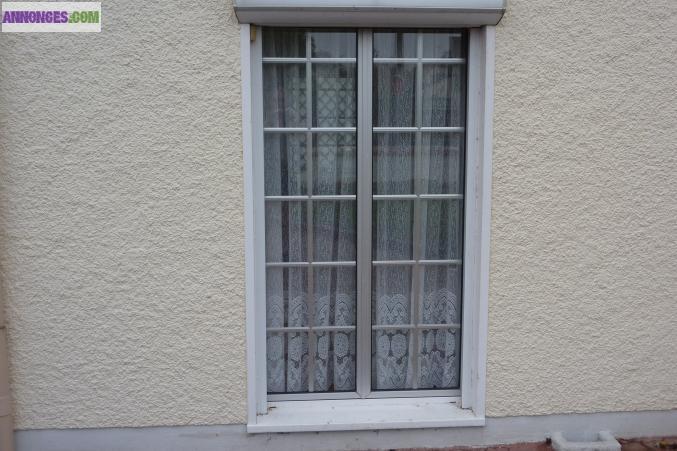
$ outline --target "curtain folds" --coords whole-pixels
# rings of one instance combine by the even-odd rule
[[[267,376],[269,393],[356,391],[357,257],[357,138],[357,71],[355,31],[264,29],[263,57],[306,58],[343,58],[337,61],[264,61],[263,70],[264,131],[266,292]],[[372,91],[373,102],[372,193],[379,197],[372,200],[371,390],[390,390],[458,388],[459,384],[463,237],[464,133],[446,128],[465,126],[465,64],[421,63],[421,58],[462,58],[463,52],[462,36],[456,32],[373,32],[375,58],[407,58],[404,62],[374,61]]]

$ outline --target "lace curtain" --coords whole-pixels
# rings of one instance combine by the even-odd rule
[[[300,195],[357,195],[357,149],[355,132],[304,132],[278,130],[297,127],[356,127],[356,62],[312,63],[308,74],[306,62],[265,62],[263,68],[264,127],[275,128],[264,133],[266,261],[267,380],[269,393],[320,391],[354,391],[356,375],[356,199],[307,200]],[[462,267],[456,261],[462,258],[463,200],[445,195],[463,194],[464,134],[445,130],[417,132],[410,129],[373,133],[373,195],[400,195],[400,198],[374,198],[372,213],[372,390],[400,390],[416,388],[455,388],[459,381],[460,331]],[[465,122],[465,66],[449,64],[375,64],[373,68],[373,123],[375,127],[462,127]],[[355,58],[355,32],[312,32],[309,48],[304,30],[265,30],[264,35],[264,57],[305,58],[307,47],[315,58]],[[423,57],[444,58],[459,56],[460,40],[450,34],[384,33],[374,33],[374,57],[414,58],[422,47]],[[445,196],[414,199],[412,195],[433,194]],[[310,93],[306,77],[311,77]]]
[[[272,393],[320,391],[355,391],[356,320],[356,199],[331,199],[327,200],[266,200],[266,259],[268,263],[266,282],[267,304],[267,367],[268,391]],[[313,63],[309,74],[305,63],[264,63],[264,127],[284,128],[301,127],[356,127],[356,63]],[[277,132],[264,134],[265,196],[356,195],[356,139],[354,131],[342,132]],[[302,31],[280,30],[264,35],[264,56],[287,57],[306,57],[305,35]],[[355,33],[312,33],[312,57],[355,57]],[[297,267],[275,267],[276,262],[306,263]],[[307,77],[311,77],[312,93],[307,92]],[[346,265],[331,265],[326,262],[353,263]],[[322,267],[308,262],[323,262]],[[306,96],[311,96],[309,109]],[[322,329],[332,325],[332,330]]]
[[[420,194],[450,195],[463,193],[463,171],[464,137],[462,133],[439,131],[395,131],[391,128],[462,127],[465,121],[465,66],[452,64],[381,62],[376,60],[373,69],[373,122],[375,127],[390,127],[387,131],[375,129],[373,143],[373,194],[392,196],[373,200],[373,214],[372,323],[374,327],[372,343],[372,390],[398,390],[420,388],[453,388],[459,385],[460,332],[461,266],[455,263],[430,264],[434,261],[460,260],[462,256],[462,200],[448,197],[410,199],[405,195]],[[462,56],[460,37],[447,33],[375,32],[374,37],[374,58],[450,58]],[[425,260],[425,264],[409,264],[413,260]]]

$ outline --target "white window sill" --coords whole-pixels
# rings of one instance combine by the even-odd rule
[[[257,416],[256,423],[247,425],[247,432],[252,433],[322,431],[427,428],[485,426],[485,417],[476,415],[470,409],[461,409],[457,404],[458,398],[440,397],[423,398],[361,399],[310,401],[285,401],[269,403],[268,414]]]

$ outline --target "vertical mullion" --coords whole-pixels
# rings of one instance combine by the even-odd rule
[[[422,68],[423,40],[420,30],[417,34],[417,55],[416,78],[415,107],[415,122],[416,130],[414,154],[415,159],[414,166],[414,189],[417,196],[414,202],[413,253],[414,264],[412,272],[411,325],[415,326],[411,329],[412,353],[413,376],[412,389],[418,389],[419,372],[418,339],[419,331],[418,327],[421,292],[421,274],[422,268],[419,262],[422,257],[421,249],[422,245],[421,216],[422,211],[420,194],[422,193],[421,166],[422,138],[421,134],[422,120],[422,104],[423,72]]]
[[[358,57],[357,61],[358,79],[358,122],[357,127],[358,149],[358,180],[357,197],[358,217],[357,238],[358,242],[357,257],[357,275],[358,279],[357,308],[357,347],[356,386],[358,395],[363,398],[368,396],[371,391],[371,276],[372,192],[372,31],[367,29],[358,31]]]
[[[313,267],[312,263],[314,258],[313,253],[313,205],[312,196],[309,196],[307,203],[307,254],[308,258],[307,279],[308,287],[306,301],[307,299],[308,322],[309,327],[308,336],[308,348],[309,352],[308,365],[308,392],[314,392],[314,377],[316,346],[313,329],[315,318],[315,309],[314,288]],[[312,48],[311,41],[311,33],[309,29],[306,32],[306,113],[307,117],[306,148],[306,157],[307,191],[313,195],[313,138],[311,130],[312,126],[312,73],[311,52]]]

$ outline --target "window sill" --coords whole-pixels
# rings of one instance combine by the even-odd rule
[[[458,398],[440,397],[424,398],[362,399],[310,401],[292,401],[270,402],[267,415],[258,415],[254,424],[247,424],[247,431],[251,433],[321,431],[363,430],[458,427],[485,426],[484,416],[476,416],[470,409],[461,409],[457,404]]]

